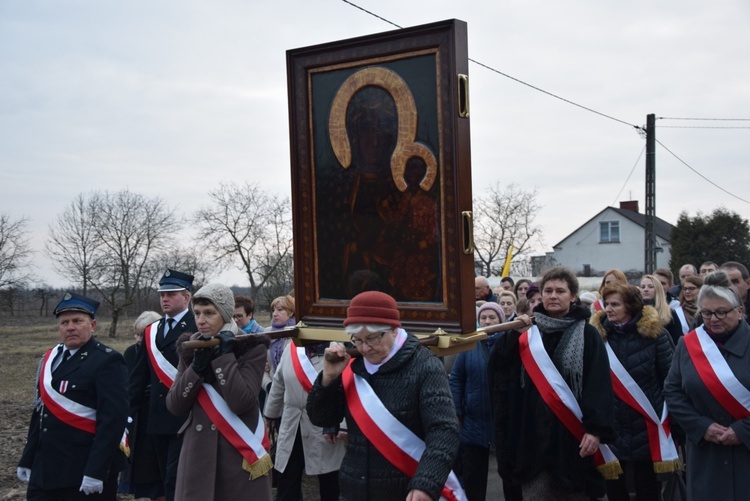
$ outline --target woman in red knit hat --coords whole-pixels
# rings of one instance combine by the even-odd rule
[[[459,500],[466,499],[451,468],[457,454],[459,433],[449,385],[441,362],[412,335],[401,329],[400,316],[395,300],[387,294],[370,291],[355,296],[351,301],[344,324],[347,333],[362,356],[351,360],[342,345],[336,344],[326,350],[327,356],[336,355],[341,361],[333,362],[328,358],[308,397],[307,409],[312,424],[324,427],[335,427],[346,417],[349,445],[339,472],[341,500],[360,500],[405,499],[409,501],[435,500],[442,496]]]

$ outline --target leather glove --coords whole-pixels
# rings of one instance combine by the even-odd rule
[[[209,368],[211,360],[214,358],[213,348],[203,348],[194,350],[193,360],[191,366],[195,372],[199,375],[204,374]]]
[[[86,476],[84,476],[79,491],[83,492],[87,495],[95,493],[103,493],[103,481],[99,480]]]
[[[220,342],[218,356],[233,352],[236,343],[236,339],[234,334],[230,331],[221,331],[217,336]]]
[[[19,481],[26,483],[28,483],[30,479],[31,469],[22,467],[18,467],[17,470],[17,477]]]

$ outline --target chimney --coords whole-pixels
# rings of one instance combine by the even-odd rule
[[[637,200],[632,200],[634,201],[621,201],[620,204],[620,209],[633,211],[634,212],[638,213],[639,211],[639,204]]]

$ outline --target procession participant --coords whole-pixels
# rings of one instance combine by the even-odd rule
[[[516,318],[517,314],[516,307],[517,309],[517,299],[515,295],[512,291],[506,290],[501,292],[498,296],[498,302],[505,316],[506,321],[510,321]]]
[[[144,399],[138,412],[133,415],[134,421],[130,427],[129,444],[131,452],[129,458],[129,465],[122,473],[120,479],[119,493],[133,494],[136,499],[144,497],[154,500],[163,497],[164,486],[160,476],[153,445],[151,437],[147,434],[149,401]],[[127,348],[123,354],[129,374],[135,366],[138,353],[143,350],[143,340],[145,329],[154,322],[158,322],[160,315],[154,311],[144,311],[134,320],[133,331],[136,342]]]
[[[494,448],[492,413],[489,391],[487,366],[495,341],[505,333],[495,333],[476,343],[475,349],[459,353],[450,373],[450,385],[458,418],[461,426],[460,437],[460,470],[459,474],[469,501],[484,501],[486,497],[490,449]],[[505,313],[499,304],[488,302],[481,306],[476,314],[480,328],[499,324],[506,321]],[[506,501],[513,501],[520,498],[520,486],[513,486],[504,480],[503,489]],[[514,297],[513,292],[503,292]]]
[[[699,273],[702,279],[708,274],[714,271],[718,270],[719,267],[717,263],[710,261],[706,261],[700,265],[699,269]]]
[[[630,501],[626,478],[631,471],[638,501],[661,501],[661,487],[656,474],[676,471],[681,467],[673,439],[665,428],[669,423],[662,393],[663,385],[672,361],[673,345],[669,334],[662,324],[655,309],[644,304],[638,287],[618,283],[604,287],[602,292],[606,310],[594,313],[590,322],[600,333],[606,342],[615,394],[615,419],[614,424],[617,437],[610,446],[626,474],[617,479],[607,481],[607,497],[609,501]]]
[[[722,264],[720,270],[725,272],[733,287],[739,295],[745,309],[745,320],[747,321],[750,308],[750,274],[744,265],[735,261],[730,261]]]
[[[402,500],[413,501],[436,500],[442,495],[450,499],[466,499],[451,468],[457,454],[459,437],[458,425],[447,377],[439,360],[412,335],[400,328],[400,316],[395,300],[389,295],[373,290],[356,295],[351,301],[344,324],[352,342],[363,357],[351,359],[341,344],[335,344],[327,349],[323,370],[316,380],[308,398],[307,409],[311,422],[317,426],[334,427],[346,416],[349,444],[339,472],[341,499],[350,501],[365,500]],[[329,356],[340,360],[330,361]]]
[[[489,281],[486,277],[482,276],[476,276],[475,279],[475,299],[478,301],[497,302],[497,297],[492,291],[490,286]]]
[[[616,283],[620,283],[626,285],[628,284],[628,280],[625,274],[620,269],[611,269],[606,272],[603,277],[599,289],[598,288],[599,298],[591,305],[592,312],[600,311],[604,310],[604,304],[602,294],[605,287]]]
[[[27,500],[116,500],[117,475],[126,462],[120,447],[128,417],[125,362],[121,354],[98,342],[93,336],[97,323],[95,317],[99,301],[67,291],[54,311],[62,342],[43,356],[38,386],[40,401],[33,411],[26,444],[17,471],[18,479],[28,483]]]
[[[683,335],[688,333],[693,328],[694,324],[695,315],[697,311],[697,299],[700,288],[703,284],[703,276],[699,275],[692,275],[685,278],[682,283],[682,288],[679,297],[680,305],[673,309],[678,318],[682,329]]]
[[[743,318],[744,308],[739,296],[733,288],[720,285],[728,280],[723,270],[706,275],[698,297],[699,308],[705,323],[683,337],[677,347],[670,371],[665,382],[664,394],[671,415],[685,432],[687,439],[687,499],[700,499],[745,500],[750,489],[750,414],[750,327]]]
[[[298,501],[302,496],[302,473],[318,476],[320,501],[339,501],[338,471],[345,452],[344,440],[346,432],[318,427],[311,423],[306,410],[307,396],[318,374],[323,368],[323,352],[328,343],[320,343],[299,347],[290,342],[283,353],[276,371],[264,411],[269,426],[275,426],[275,422],[284,414],[279,426],[274,469],[278,472],[276,501]]]
[[[493,397],[498,468],[501,477],[522,485],[523,499],[584,499],[600,497],[605,493],[604,476],[615,479],[620,470],[615,458],[604,444],[614,439],[614,400],[605,346],[598,332],[587,322],[591,311],[575,304],[579,281],[569,269],[554,267],[546,271],[541,280],[542,304],[534,309],[535,324],[524,332],[511,331],[497,341],[489,370],[490,392]]]
[[[526,297],[526,294],[532,283],[532,281],[528,279],[521,279],[516,282],[513,290],[519,300],[523,297]]]
[[[235,296],[235,305],[233,317],[239,328],[246,334],[256,334],[264,332],[264,328],[258,324],[254,317],[254,302],[250,296]]]
[[[673,344],[676,345],[679,339],[683,334],[679,318],[677,314],[669,304],[661,282],[658,276],[654,275],[645,275],[641,278],[640,289],[644,305],[646,305],[654,307],[664,327],[666,328],[673,340]],[[679,300],[674,304],[679,307]]]
[[[267,356],[268,339],[265,335],[249,336],[236,336],[239,330],[233,319],[234,303],[232,290],[222,284],[206,284],[191,299],[199,333],[182,335],[178,341],[179,366],[176,377],[166,399],[167,408],[175,415],[188,418],[181,430],[184,440],[179,459],[175,497],[182,501],[208,501],[239,500],[270,501],[272,460],[267,452],[269,445],[259,407],[258,396]],[[212,348],[184,349],[182,345],[186,340],[207,339],[217,337],[220,343]]]
[[[130,375],[129,391],[131,417],[138,412],[144,399],[149,399],[147,432],[152,439],[158,463],[160,475],[164,485],[164,494],[167,501],[173,501],[182,436],[177,433],[186,419],[174,415],[167,410],[165,400],[177,372],[178,357],[176,350],[176,342],[183,333],[192,333],[197,331],[193,314],[189,309],[193,279],[192,275],[168,269],[161,278],[158,291],[164,317],[151,325],[145,330],[144,347],[137,355],[134,367]]]

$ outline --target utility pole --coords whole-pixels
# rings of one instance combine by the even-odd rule
[[[646,137],[646,172],[645,181],[646,185],[645,234],[645,253],[644,270],[646,274],[651,274],[656,268],[656,236],[654,231],[655,209],[655,114],[647,114]]]

